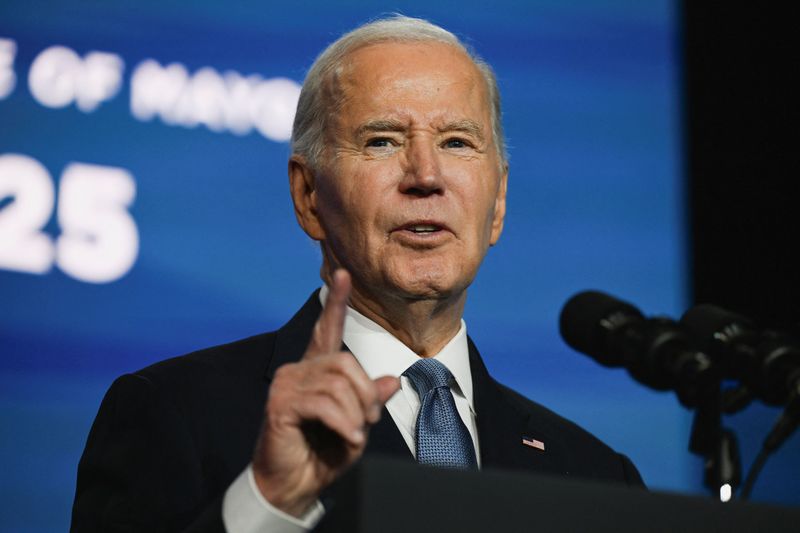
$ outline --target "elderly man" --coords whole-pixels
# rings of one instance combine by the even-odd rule
[[[314,63],[303,86],[295,122],[289,177],[296,218],[306,233],[321,244],[323,286],[281,330],[160,363],[117,380],[105,397],[80,464],[72,530],[161,530],[298,531],[312,527],[324,512],[319,495],[365,453],[385,453],[439,466],[501,468],[642,484],[633,465],[586,432],[490,379],[462,319],[467,291],[489,247],[499,241],[506,208],[507,171],[497,86],[490,68],[445,30],[419,19],[395,17],[364,25],[333,43]]]

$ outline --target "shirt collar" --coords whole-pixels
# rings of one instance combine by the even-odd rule
[[[346,312],[343,340],[367,374],[372,379],[387,375],[398,377],[420,357],[377,323],[348,306]],[[444,364],[452,374],[458,387],[474,412],[473,391],[468,349],[466,324],[462,318],[458,333],[433,357]],[[324,285],[320,291],[320,300],[323,306],[328,294],[328,287]]]

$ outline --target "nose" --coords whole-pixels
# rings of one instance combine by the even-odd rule
[[[440,158],[435,146],[429,139],[416,138],[410,141],[406,153],[406,161],[403,178],[400,184],[400,190],[405,194],[422,197],[444,193],[444,183],[441,171]]]

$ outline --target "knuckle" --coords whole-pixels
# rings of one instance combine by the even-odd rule
[[[281,366],[275,371],[274,376],[273,382],[281,382],[292,379],[296,372],[298,364],[296,363],[288,363]]]
[[[313,418],[327,421],[336,420],[341,417],[338,408],[327,398],[318,396],[311,399],[309,403],[309,412],[313,414]]]
[[[348,352],[338,352],[332,355],[332,360],[337,368],[341,371],[345,372],[351,369],[353,365],[357,365],[355,358]]]
[[[336,394],[343,394],[349,391],[351,387],[350,387],[349,383],[345,378],[338,376],[332,376],[328,381],[327,388],[331,391]]]

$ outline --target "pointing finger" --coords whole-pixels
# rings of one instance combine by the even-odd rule
[[[310,355],[323,354],[338,352],[341,347],[346,307],[351,288],[351,279],[349,273],[343,269],[337,269],[333,274],[324,308],[314,328],[313,334],[306,353]]]

